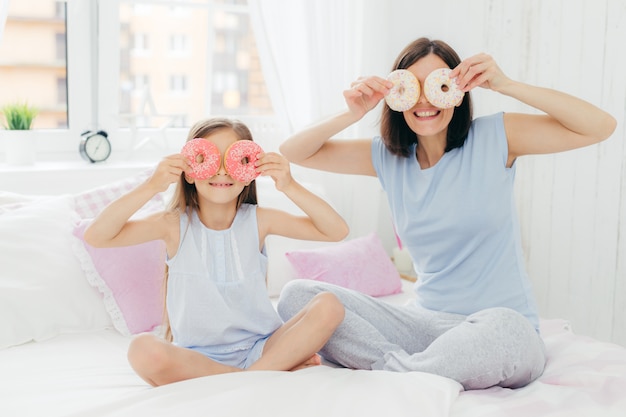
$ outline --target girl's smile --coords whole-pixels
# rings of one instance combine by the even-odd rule
[[[233,186],[233,183],[231,182],[209,182],[209,185],[216,188],[228,188]]]

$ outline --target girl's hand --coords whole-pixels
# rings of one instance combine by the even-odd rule
[[[512,81],[504,74],[495,61],[490,55],[484,53],[480,53],[464,60],[450,73],[450,78],[457,78],[457,84],[465,93],[478,86],[484,88],[490,89],[494,91],[498,91],[507,84]]]
[[[291,183],[292,179],[290,171],[290,165],[287,159],[278,153],[272,152],[268,153],[259,154],[259,158],[256,162],[257,171],[258,171],[265,176],[270,176],[274,180],[276,189],[282,191]]]
[[[185,159],[181,154],[175,154],[163,158],[157,166],[151,177],[148,179],[148,183],[158,192],[165,191],[171,184],[177,182],[179,179],[182,172],[190,170],[190,168]]]
[[[393,86],[392,82],[380,77],[374,76],[368,77],[361,77],[351,84],[351,88],[343,92],[345,100],[351,113],[360,118],[375,107],[380,102]]]

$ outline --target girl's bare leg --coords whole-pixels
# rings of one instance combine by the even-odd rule
[[[290,371],[294,371],[310,367],[315,366],[321,365],[322,361],[321,357],[320,355],[316,353],[310,358],[306,360],[302,363],[290,369]]]
[[[268,340],[265,345],[262,356],[259,360],[249,367],[248,370],[293,370],[321,364],[321,360],[317,353],[326,343],[344,318],[344,310],[343,306],[336,296],[328,292],[317,295],[298,313],[277,330]]]
[[[231,372],[241,371],[241,369],[219,363],[210,359],[198,352],[176,346],[154,335],[145,333],[136,336],[130,344],[128,352],[128,359],[131,365],[138,375],[151,385],[158,386],[188,379]]]

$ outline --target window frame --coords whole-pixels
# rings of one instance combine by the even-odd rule
[[[119,44],[113,40],[118,38],[120,29],[119,11],[121,0],[100,0],[98,4],[98,18],[99,36],[97,43],[98,58],[97,81],[98,91],[97,98],[98,120],[103,128],[108,131],[114,150],[120,151],[130,159],[152,159],[157,155],[162,155],[163,149],[146,146],[139,153],[133,150],[133,135],[140,137],[156,135],[161,135],[169,145],[168,152],[177,152],[188,131],[188,127],[184,128],[179,127],[174,123],[158,132],[158,128],[146,128],[142,127],[132,128],[120,127],[119,108],[120,61]],[[274,115],[238,115],[230,116],[243,121],[254,131],[255,126],[260,127],[265,133],[259,133],[259,141],[273,133],[275,138],[281,136],[273,132],[283,132],[283,125],[279,122],[280,114],[274,105]],[[136,3],[157,4],[172,7],[172,14],[181,13],[186,15],[188,8],[179,8],[181,0],[137,0]],[[221,10],[239,10],[248,6],[234,5],[219,5]],[[170,90],[169,94],[184,95],[186,92]],[[216,6],[209,5],[195,4],[199,8]],[[191,88],[187,79],[186,91]],[[209,42],[214,42],[214,35]],[[187,3],[193,7],[193,3]],[[189,38],[187,42],[189,47]]]
[[[162,157],[164,150],[147,147],[139,152],[133,150],[132,135],[146,136],[154,134],[157,128],[120,128],[119,115],[120,57],[118,41],[110,41],[118,38],[120,32],[119,9],[121,0],[66,0],[67,72],[68,128],[37,129],[35,134],[37,138],[37,160],[43,162],[82,162],[78,149],[82,133],[87,130],[107,130],[114,150],[109,162],[144,163]],[[259,134],[254,137],[263,141],[265,137],[281,137],[275,132],[283,132],[279,113],[275,106],[273,115],[250,115],[232,116],[246,122],[253,131],[258,127]],[[169,146],[166,152],[177,152],[188,131],[188,127],[178,127],[174,124],[160,132]],[[172,0],[140,0],[136,3],[170,4],[174,8],[179,1]],[[239,9],[242,7],[225,5],[224,9]]]
[[[93,46],[94,26],[95,19],[94,8],[97,0],[66,0],[66,23],[67,55],[66,60],[67,106],[68,128],[35,129],[32,134],[37,137],[37,159],[44,161],[72,160],[76,157],[80,158],[78,151],[80,135],[83,131],[91,128],[94,118],[94,95],[92,65],[94,50]],[[80,76],[69,76],[72,74],[80,74]]]

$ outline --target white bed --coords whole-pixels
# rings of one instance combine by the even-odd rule
[[[129,339],[113,329],[61,335],[49,340],[0,350],[0,394],[0,416],[130,416],[167,415],[204,416],[208,415],[235,416],[253,415],[268,416],[427,416],[481,417],[494,416],[520,417],[535,416],[608,416],[623,417],[626,413],[626,353],[623,348],[574,335],[563,320],[549,320],[542,323],[549,352],[548,366],[540,379],[527,387],[515,390],[496,388],[480,391],[461,392],[457,383],[441,377],[418,373],[392,373],[380,371],[355,371],[322,366],[296,372],[263,372],[222,375],[187,381],[157,388],[149,388],[132,370],[126,362],[126,349]]]
[[[37,197],[0,192],[0,382],[0,416],[204,416],[208,415],[231,416],[452,416],[457,417],[484,416],[626,416],[626,348],[577,335],[570,330],[567,321],[559,319],[541,320],[541,330],[548,349],[548,364],[543,376],[525,388],[514,390],[498,388],[465,392],[453,380],[421,373],[397,373],[344,369],[325,365],[295,372],[262,372],[230,374],[196,379],[152,389],[136,375],[126,361],[126,351],[133,328],[127,316],[122,321],[112,313],[127,314],[122,299],[102,288],[93,276],[96,260],[91,264],[79,255],[80,241],[75,234],[75,225],[99,210],[103,204],[140,180],[140,176],[130,180],[78,194],[50,197]],[[283,259],[285,247],[294,242],[275,241],[270,248],[269,288],[274,297],[292,273]],[[402,281],[402,292],[384,297],[388,302],[401,303],[411,297],[410,282]]]

